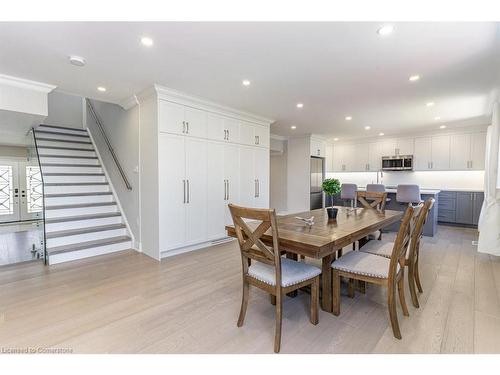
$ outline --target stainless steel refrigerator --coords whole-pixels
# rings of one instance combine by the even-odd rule
[[[324,158],[315,157],[311,157],[310,162],[310,210],[322,208],[324,207],[323,198],[323,192],[321,186],[323,181],[325,177],[325,162]]]

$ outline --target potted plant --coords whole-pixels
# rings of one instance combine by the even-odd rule
[[[338,179],[325,179],[322,184],[322,188],[326,195],[330,196],[332,200],[332,206],[327,208],[327,211],[329,219],[336,219],[338,211],[338,209],[333,207],[334,196],[340,193],[341,189],[341,187],[340,183]]]

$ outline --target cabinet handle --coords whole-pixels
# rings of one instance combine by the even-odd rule
[[[257,144],[260,145],[260,136],[257,136]]]
[[[186,201],[186,180],[182,180],[183,182],[183,202],[185,205]]]
[[[186,122],[186,129],[187,127],[186,133],[189,134],[189,122]]]
[[[227,200],[231,199],[230,198],[230,184],[229,180],[225,180],[227,181]]]
[[[190,203],[190,193],[189,180],[185,180],[187,181],[187,203]]]
[[[254,183],[254,198],[258,197],[257,196],[257,181],[255,178]]]
[[[185,134],[186,128],[186,124],[184,120],[182,123],[183,124],[183,128],[182,133]]]
[[[227,140],[229,140],[230,133],[229,132],[229,128],[227,131]]]
[[[227,193],[226,180],[223,180],[224,184],[224,200],[226,200]]]
[[[257,197],[260,197],[260,182],[258,178],[257,181]]]

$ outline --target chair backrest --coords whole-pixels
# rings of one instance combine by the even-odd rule
[[[385,192],[385,185],[381,184],[367,184],[366,187],[366,191],[369,192]]]
[[[387,192],[379,192],[357,191],[357,198],[365,208],[377,209],[384,212],[387,198]]]
[[[395,240],[393,249],[392,251],[389,269],[389,279],[394,281],[398,269],[397,267],[399,263],[400,269],[404,269],[406,258],[406,252],[407,252],[411,236],[410,231],[410,223],[413,217],[414,209],[411,205],[406,210],[402,220]]]
[[[349,199],[353,200],[356,198],[357,186],[356,184],[345,183],[341,185],[341,199]]]
[[[423,229],[429,213],[433,206],[435,201],[433,198],[428,198],[423,204],[416,218],[412,231],[409,251],[408,258],[410,262],[414,262],[417,258],[421,239],[423,234]]]
[[[419,185],[409,184],[400,184],[397,186],[396,199],[397,202],[406,203],[420,203],[421,199]]]
[[[274,266],[276,270],[276,285],[281,286],[281,265],[276,214],[274,209],[261,209],[244,207],[228,204],[231,213],[241,253],[243,270],[245,276],[248,271],[248,259],[252,259],[258,261]],[[263,235],[271,229],[272,242],[272,246],[266,245],[262,240]]]

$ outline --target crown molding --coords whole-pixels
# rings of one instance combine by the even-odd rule
[[[139,103],[138,99],[136,95],[133,95],[120,101],[117,104],[121,106],[123,109],[128,110],[139,104]]]
[[[36,91],[44,93],[48,93],[54,90],[57,86],[40,82],[25,79],[17,77],[0,74],[0,85],[4,85],[14,87]]]

